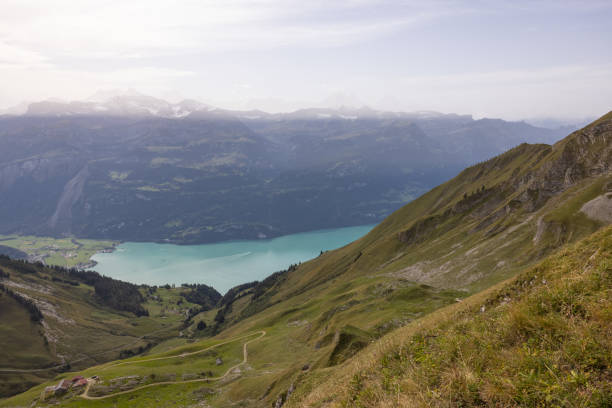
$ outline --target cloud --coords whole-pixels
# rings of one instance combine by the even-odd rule
[[[0,0],[0,106],[56,96],[68,99],[83,98],[102,88],[130,88],[158,95],[175,89],[185,96],[204,100],[231,101],[235,106],[249,100],[266,101],[266,107],[298,106],[281,100],[318,101],[339,90],[351,93],[368,105],[378,100],[385,109],[450,111],[509,117],[601,110],[612,96],[611,54],[603,52],[612,31],[609,27],[610,1],[549,0],[508,2],[476,0],[180,0],[114,0],[94,1],[72,0]]]
[[[7,44],[1,41],[0,42],[0,67],[4,66],[19,67],[44,66],[48,65],[47,59],[41,54],[19,47]]]
[[[424,21],[449,12],[448,8],[444,9],[428,7],[422,2],[410,2],[403,6],[403,13],[385,12],[395,3],[386,1],[351,1],[343,2],[279,0],[261,0],[257,1],[235,0],[216,1],[206,0],[186,0],[179,2],[168,0],[113,0],[102,2],[85,2],[77,0],[57,0],[50,2],[43,0],[3,0],[0,17],[0,37],[6,43],[41,52],[45,50],[49,58],[56,56],[70,56],[82,58],[100,58],[151,57],[186,53],[281,47],[297,45],[332,46],[384,34],[402,27]]]
[[[59,96],[63,99],[71,100],[82,99],[99,89],[124,88],[135,88],[150,93],[157,94],[172,89],[175,81],[182,80],[188,80],[196,74],[186,70],[178,70],[153,67],[138,67],[96,72],[79,70],[63,69],[51,65],[41,64],[27,66],[0,63],[0,106],[8,106],[24,100],[41,100]]]
[[[416,110],[431,109],[449,112],[470,113],[480,117],[489,116],[517,119],[550,115],[557,117],[582,117],[605,113],[611,109],[610,98],[612,94],[612,64],[589,64],[546,67],[528,70],[507,70],[446,75],[413,76],[401,78],[396,85],[401,95],[399,109]],[[388,110],[393,107],[385,106]]]

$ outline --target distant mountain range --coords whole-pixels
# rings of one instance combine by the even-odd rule
[[[523,144],[468,168],[391,214],[361,239],[259,280],[234,287],[222,296],[206,285],[186,285],[180,288],[138,286],[87,273],[0,258],[0,342],[8,352],[0,356],[0,397],[44,383],[0,402],[0,407],[41,405],[76,406],[86,398],[92,405],[125,407],[142,406],[280,407],[489,406],[555,406],[610,407],[612,245],[612,111],[553,145]],[[59,390],[52,387],[79,375],[90,379],[86,389]],[[118,355],[122,360],[100,365]]]
[[[368,108],[306,109],[290,113],[272,114],[260,111],[234,111],[219,109],[188,99],[176,104],[131,91],[122,93],[100,93],[85,101],[39,101],[0,117],[0,195],[0,233],[11,233],[189,243],[276,236],[300,231],[377,222],[423,192],[455,175],[462,168],[489,158],[523,142],[552,143],[568,133],[566,128],[553,130],[496,119],[474,120],[471,116],[425,112],[409,113],[376,111]]]

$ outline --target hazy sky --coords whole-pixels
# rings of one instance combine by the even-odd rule
[[[255,1],[237,0],[0,0],[0,107],[47,98],[84,99],[98,90],[132,88],[156,96],[170,98],[189,97],[216,105],[233,108],[259,107],[265,110],[287,110],[306,105],[365,104],[375,108],[407,111],[433,110],[512,119],[549,116],[571,118],[600,115],[612,109],[612,1],[494,1],[262,0]]]

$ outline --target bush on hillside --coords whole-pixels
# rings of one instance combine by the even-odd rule
[[[190,289],[188,291],[184,291],[180,294],[188,301],[202,306],[202,312],[214,308],[222,297],[221,294],[212,287],[204,284],[183,284],[182,287]]]
[[[95,290],[96,296],[105,304],[115,309],[134,313],[137,316],[149,316],[148,311],[143,308],[141,304],[144,300],[136,285],[121,281],[116,280],[102,275],[93,285]]]

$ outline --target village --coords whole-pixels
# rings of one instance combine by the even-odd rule
[[[45,388],[42,392],[40,397],[40,401],[46,401],[54,397],[60,397],[70,392],[75,393],[73,394],[79,393],[86,387],[89,382],[95,382],[98,378],[98,376],[93,376],[88,379],[82,376],[78,375],[70,379],[64,379],[60,380],[58,384],[53,386],[49,386]]]

